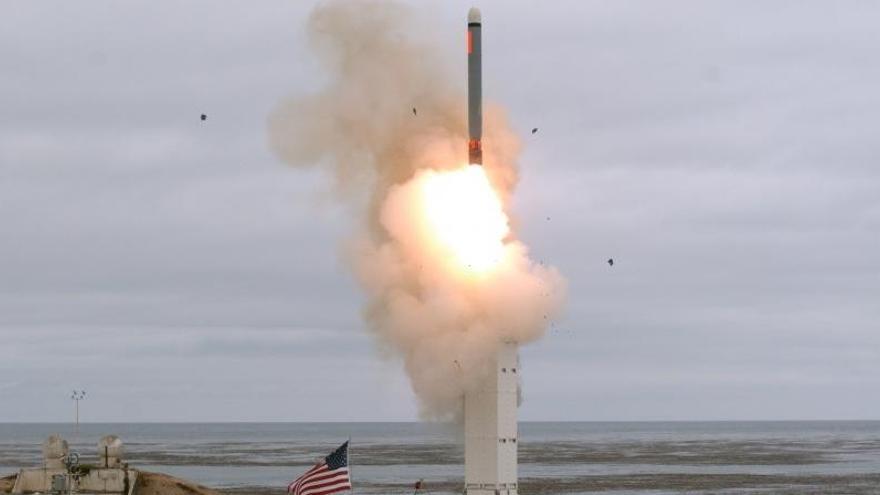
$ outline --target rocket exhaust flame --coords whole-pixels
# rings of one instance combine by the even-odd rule
[[[458,265],[449,269],[462,269],[472,273],[486,273],[504,260],[504,240],[510,231],[507,217],[503,210],[502,204],[481,167],[472,165],[457,170],[441,172],[428,172],[423,174],[419,201],[424,223],[433,241],[441,247],[437,259],[449,259]]]
[[[565,282],[555,269],[531,262],[525,245],[517,240],[509,219],[508,204],[517,180],[516,160],[520,146],[501,109],[491,104],[479,112],[481,167],[470,166],[463,144],[474,138],[462,109],[463,93],[437,61],[443,58],[425,39],[404,6],[384,1],[352,2],[339,1],[320,4],[313,12],[308,23],[309,40],[330,74],[326,86],[315,93],[298,96],[280,104],[269,119],[270,142],[279,157],[296,166],[323,166],[335,172],[340,199],[362,213],[362,225],[347,245],[346,257],[369,299],[363,315],[383,350],[401,357],[419,402],[422,416],[428,419],[460,419],[463,395],[487,376],[490,359],[505,342],[527,343],[541,337],[564,300]],[[417,117],[408,111],[413,105],[419,108]]]

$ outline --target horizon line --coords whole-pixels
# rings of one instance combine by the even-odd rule
[[[311,420],[278,420],[264,421],[242,420],[209,420],[206,421],[79,421],[79,425],[126,424],[427,424],[447,425],[457,423],[453,421],[386,420],[368,420],[364,421],[336,420],[315,421]],[[880,419],[863,418],[855,419],[829,419],[680,419],[610,420],[519,420],[519,424],[528,423],[772,423],[837,422],[880,422]],[[72,421],[0,421],[0,425],[74,425]]]

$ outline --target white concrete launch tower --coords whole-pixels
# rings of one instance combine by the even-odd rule
[[[480,386],[465,394],[465,495],[518,495],[517,455],[518,436],[517,421],[518,395],[518,347],[516,343],[504,343],[491,364],[494,368]]]

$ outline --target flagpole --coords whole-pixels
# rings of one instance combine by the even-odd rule
[[[346,460],[348,465],[349,473],[349,481],[351,485],[350,493],[354,494],[353,485],[354,487],[353,479],[353,475],[351,459],[351,434],[348,438],[347,458]]]

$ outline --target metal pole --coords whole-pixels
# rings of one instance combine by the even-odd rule
[[[77,441],[79,434],[79,401],[85,398],[86,393],[85,390],[74,390],[71,395],[71,399],[75,401],[75,434]]]
[[[351,437],[349,434],[348,441],[348,446],[346,454],[347,458],[346,460],[348,465],[349,474],[349,478],[351,486],[350,493],[354,493],[353,486],[354,488],[353,477],[352,467],[351,460]]]

